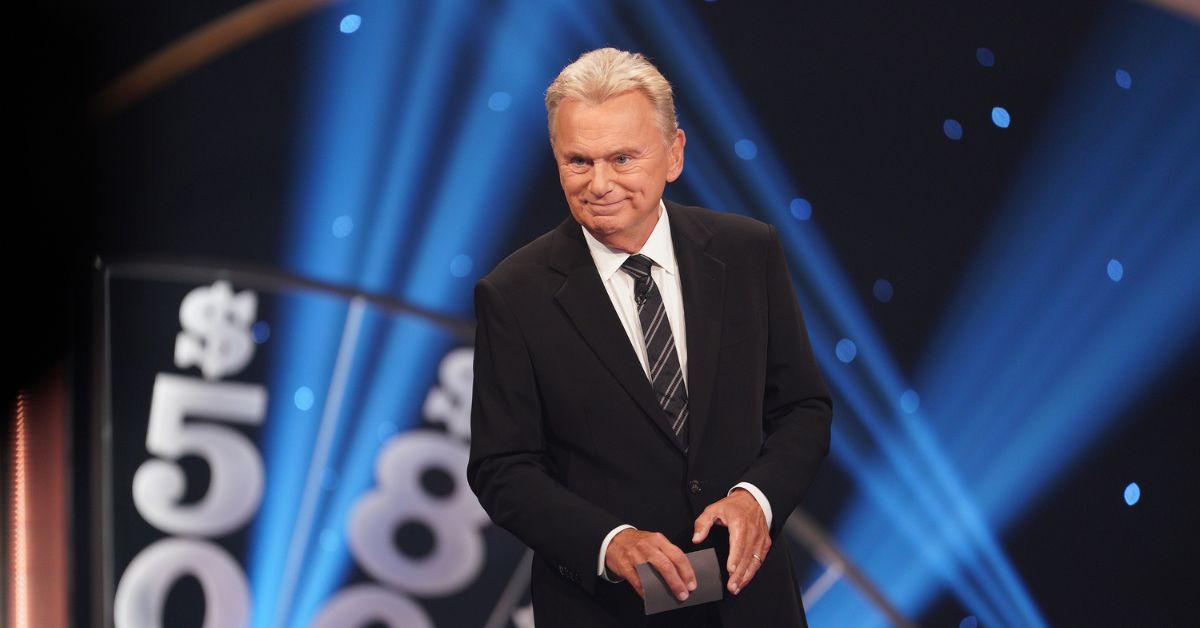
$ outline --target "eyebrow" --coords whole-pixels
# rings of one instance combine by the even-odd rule
[[[641,156],[647,151],[643,148],[629,146],[624,147],[620,147],[610,152],[607,157],[622,155]],[[592,160],[590,156],[586,155],[579,151],[572,151],[563,155],[569,160],[580,158],[587,160]]]

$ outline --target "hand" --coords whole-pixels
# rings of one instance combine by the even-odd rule
[[[634,529],[627,529],[620,532],[610,541],[605,554],[605,563],[609,573],[614,573],[626,579],[640,596],[644,598],[644,589],[636,568],[639,563],[648,562],[664,579],[668,587],[680,602],[687,599],[688,593],[697,587],[695,575],[690,563],[681,549],[674,545],[662,533],[641,531]]]
[[[699,543],[705,539],[714,523],[719,523],[729,529],[729,553],[727,565],[729,576],[727,587],[731,593],[737,595],[756,574],[771,545],[771,540],[764,513],[754,496],[740,487],[726,497],[708,506],[695,521],[695,531],[692,542]],[[756,553],[759,559],[753,558]]]

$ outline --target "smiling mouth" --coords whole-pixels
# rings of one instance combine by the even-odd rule
[[[628,199],[622,199],[622,200],[605,203],[589,202],[589,205],[599,208],[606,208],[621,204]]]

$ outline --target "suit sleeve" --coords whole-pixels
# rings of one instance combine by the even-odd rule
[[[545,449],[542,409],[537,383],[524,336],[514,315],[499,290],[484,277],[475,286],[475,303],[477,320],[471,417],[472,438],[467,473],[468,482],[492,520],[557,567],[558,573],[592,593],[597,585],[597,551],[608,533],[625,522],[566,488],[555,479]]]
[[[831,397],[817,366],[777,232],[769,225],[765,274],[767,287],[768,345],[762,422],[765,439],[759,455],[740,479],[757,487],[769,500],[774,516],[770,528],[771,538],[776,538],[814,479],[821,463],[829,452],[832,411]]]

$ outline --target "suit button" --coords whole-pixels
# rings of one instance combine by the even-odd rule
[[[695,480],[691,480],[688,487],[691,494],[698,495],[702,493],[702,489],[699,481]]]

